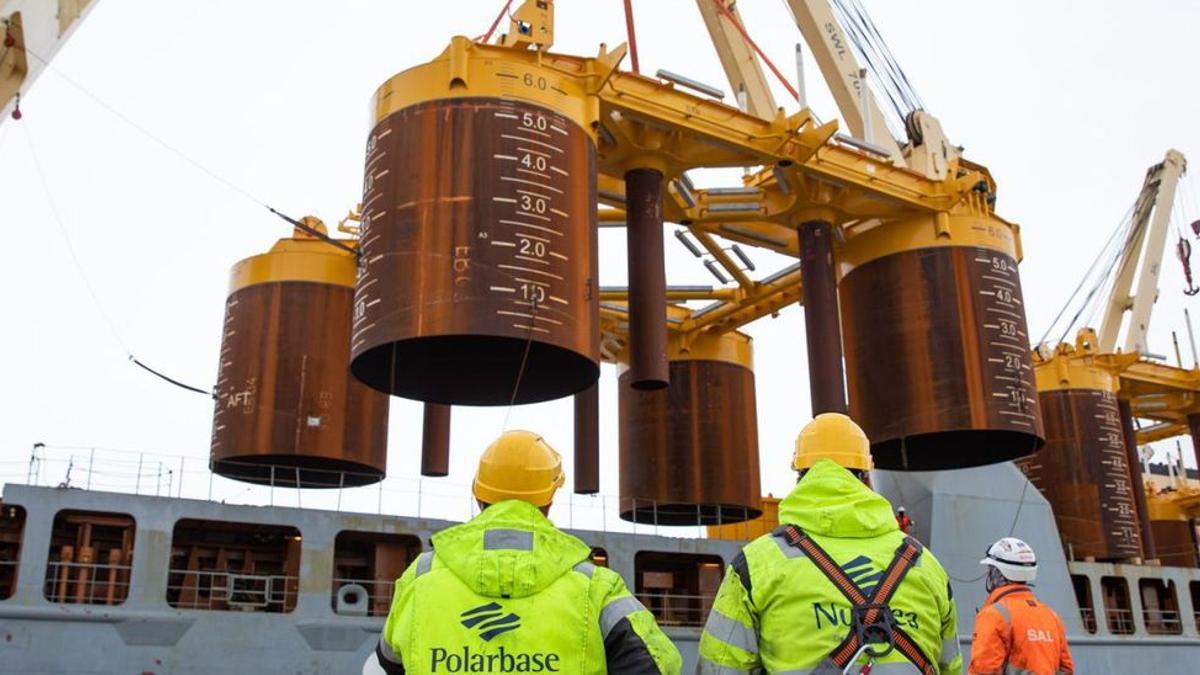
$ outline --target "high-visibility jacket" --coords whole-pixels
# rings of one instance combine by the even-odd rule
[[[681,655],[656,624],[650,612],[629,593],[619,574],[589,563],[590,547],[554,527],[538,509],[523,501],[504,501],[488,507],[472,521],[441,531],[432,537],[433,552],[422,553],[396,582],[392,606],[376,651],[380,664],[388,674],[497,673],[512,672],[602,674],[610,672],[658,675],[677,675],[681,669]]]
[[[728,675],[740,673],[810,673],[826,659],[851,632],[851,603],[800,549],[790,545],[779,529],[747,544],[727,571],[700,639],[698,673]],[[906,537],[899,530],[890,504],[839,465],[824,459],[813,466],[779,505],[780,522],[797,526],[824,550],[864,593],[870,593]],[[956,611],[945,571],[930,551],[923,551],[888,603],[894,620],[918,645],[923,655],[942,675],[961,674],[962,662],[956,631]],[[920,671],[897,649],[879,660],[872,671],[876,675],[914,674]]]
[[[1049,675],[1074,673],[1074,666],[1061,619],[1052,609],[1038,601],[1029,586],[1021,584],[1000,586],[993,591],[976,618],[969,672],[973,675]]]

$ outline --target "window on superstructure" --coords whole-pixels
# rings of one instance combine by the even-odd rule
[[[638,552],[635,557],[635,592],[640,600],[654,615],[660,625],[687,626],[703,626],[724,574],[723,558],[715,555],[708,555],[664,552]]]
[[[422,551],[421,540],[414,535],[344,531],[338,534],[335,541],[334,568],[332,583],[332,607],[336,613],[351,616],[386,616],[389,611],[393,593],[394,583]]]
[[[1085,575],[1071,575],[1072,585],[1080,612],[1081,621],[1086,631],[1093,634],[1097,632],[1097,624],[1089,577]]]
[[[1122,577],[1101,577],[1101,584],[1106,620],[1108,628],[1111,633],[1120,635],[1131,634],[1135,633],[1135,623],[1132,610],[1128,582]]]
[[[25,519],[25,511],[22,507],[13,505],[6,505],[0,502],[0,601],[9,598],[15,594],[18,572],[22,538]]]
[[[1182,633],[1182,624],[1174,581],[1155,578],[1143,578],[1137,582],[1142,603],[1144,622],[1149,633],[1163,635],[1178,635]]]
[[[609,559],[606,549],[599,547],[592,547],[589,557],[592,564],[602,567],[609,567]]]
[[[302,538],[299,530],[289,526],[192,519],[182,519],[177,522],[173,531],[171,556],[166,597],[170,606],[182,609],[285,613],[295,609],[299,583]]]
[[[135,520],[128,514],[70,510],[64,510],[56,514],[52,527],[48,566],[44,584],[44,596],[52,602],[66,604],[117,605],[124,602],[129,593],[135,534]]]

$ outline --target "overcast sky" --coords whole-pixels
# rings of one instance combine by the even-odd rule
[[[291,227],[120,121],[54,72],[46,72],[23,100],[25,120],[0,126],[0,222],[7,242],[0,254],[0,482],[20,477],[32,444],[116,448],[205,458],[210,434],[212,401],[162,383],[131,365],[74,268],[33,167],[32,143],[78,257],[121,341],[139,358],[187,382],[209,388],[214,380],[229,266],[266,249]],[[1021,269],[1031,333],[1039,337],[1136,195],[1146,169],[1172,147],[1200,157],[1200,97],[1193,91],[1193,70],[1200,61],[1200,4],[1165,0],[1124,2],[985,3],[956,0],[866,1],[878,26],[929,109],[970,159],[988,165],[999,184],[999,213],[1022,226],[1025,258]],[[370,96],[387,76],[435,57],[455,34],[482,34],[501,3],[495,0],[354,2],[102,0],[54,60],[55,69],[240,189],[292,215],[316,214],[332,224],[358,200]],[[786,468],[794,437],[809,414],[802,312],[796,307],[748,327],[756,340],[758,412],[764,490],[785,493],[792,479]],[[693,0],[635,0],[642,71],[664,68],[727,88]],[[555,50],[588,55],[626,39],[619,0],[559,0]],[[504,427],[504,408],[455,410],[450,486],[469,482],[478,452]],[[780,0],[743,0],[738,4],[753,36],[789,75],[798,32]],[[1184,286],[1171,235],[1150,342],[1152,351],[1171,355],[1170,330],[1183,331]],[[392,399],[389,473],[415,477],[419,461],[420,406]],[[512,410],[510,427],[538,429],[571,463],[571,402],[566,400]],[[615,371],[605,366],[602,378],[603,492],[617,492]],[[602,283],[624,284],[623,231],[602,234]],[[712,283],[698,262],[668,238],[671,283]],[[811,62],[808,72],[811,105],[824,120],[839,117]],[[1179,222],[1200,218],[1196,180],[1186,178]],[[781,262],[757,253],[764,268]]]

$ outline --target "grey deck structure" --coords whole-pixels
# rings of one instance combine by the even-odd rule
[[[208,501],[14,485],[3,489],[3,504],[24,507],[26,515],[15,594],[0,602],[0,673],[60,673],[221,673],[358,674],[382,626],[382,618],[339,614],[332,605],[334,540],[340,531],[407,534],[419,538],[426,549],[431,534],[453,523],[447,521],[281,507],[233,506]],[[1063,615],[1081,673],[1146,672],[1171,666],[1177,671],[1200,657],[1192,584],[1200,583],[1198,570],[1069,562],[1063,556],[1048,503],[1008,464],[989,468],[924,474],[876,473],[876,486],[896,503],[903,503],[918,522],[917,536],[930,544],[951,574],[960,612],[960,641],[968,652],[974,613],[985,597],[977,563],[987,543],[1010,532],[1029,540],[1042,557],[1038,595]],[[286,613],[222,611],[172,608],[165,598],[175,522],[185,518],[296,527],[302,535],[299,582],[294,610]],[[53,519],[63,509],[122,513],[134,517],[136,528],[128,597],[121,605],[58,604],[46,598],[44,588]],[[609,563],[634,588],[636,553],[644,551],[717,555],[728,564],[739,549],[738,542],[574,530],[583,541],[606,550]],[[1114,634],[1103,608],[1101,577],[1125,578],[1132,602],[1124,621],[1133,634]],[[1178,607],[1171,617],[1162,612],[1147,614],[1138,587],[1141,579],[1173,581]],[[1088,632],[1072,588],[1071,575],[1085,576],[1095,602],[1096,632]],[[685,656],[685,673],[694,667],[699,627],[668,627],[667,631]]]

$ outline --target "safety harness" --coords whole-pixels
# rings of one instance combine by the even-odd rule
[[[831,665],[842,671],[864,653],[871,659],[882,658],[896,648],[924,675],[937,675],[937,670],[912,638],[895,623],[888,603],[911,568],[915,565],[923,550],[922,545],[911,537],[905,537],[870,596],[863,592],[833,559],[801,529],[793,525],[783,525],[774,532],[782,536],[789,546],[801,549],[816,566],[851,603],[851,632],[830,654],[824,665]],[[883,643],[887,646],[878,652],[871,645]]]

